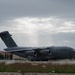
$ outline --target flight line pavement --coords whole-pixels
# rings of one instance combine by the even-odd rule
[[[0,72],[0,75],[75,75],[75,74],[63,73],[23,73],[11,72]]]
[[[58,64],[75,64],[75,59],[73,60],[66,59],[64,60],[56,60],[44,61],[34,61],[22,60],[0,60],[0,62],[5,62],[6,64],[19,63],[44,63],[48,64],[46,63]]]

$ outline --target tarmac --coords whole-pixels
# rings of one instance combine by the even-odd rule
[[[70,74],[68,73],[69,74],[65,73],[67,74],[63,73],[22,73],[10,72],[0,72],[0,75],[75,75],[75,74]]]
[[[0,62],[5,62],[6,64],[19,63],[44,63],[48,64],[46,63],[58,64],[75,64],[75,59],[73,60],[66,59],[64,60],[57,60],[53,61],[55,60],[45,61],[34,61],[22,60],[0,60]]]

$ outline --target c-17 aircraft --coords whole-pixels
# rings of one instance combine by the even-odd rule
[[[45,48],[41,47],[42,48],[39,47],[35,48],[37,47],[18,47],[17,45],[12,38],[10,33],[8,31],[4,31],[0,33],[0,36],[4,43],[6,44],[7,48],[3,50],[7,50],[6,51],[14,54],[22,57],[27,58],[32,61],[46,61],[51,59],[55,59],[53,60],[58,59],[72,59],[75,55],[75,50],[73,48],[64,46],[65,47],[61,46],[63,47],[54,47],[56,46],[46,47]]]

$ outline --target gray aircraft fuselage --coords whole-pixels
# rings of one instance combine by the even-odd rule
[[[67,47],[57,47],[51,46],[53,47],[40,48],[30,47],[32,48],[28,47],[13,47],[13,49],[11,48],[4,49],[8,52],[10,52],[22,57],[27,58],[31,60],[36,60],[34,61],[38,60],[36,61],[43,60],[49,60],[54,59],[52,60],[59,59],[70,59],[74,58],[75,54],[75,50],[73,48]],[[21,50],[21,51],[18,50],[22,49]]]
[[[42,60],[40,61],[44,60],[42,61],[53,59],[71,59],[75,57],[75,50],[73,48],[64,46],[65,47],[61,46],[63,47],[56,47],[54,46],[42,48],[30,47],[18,47],[17,45],[12,38],[8,31],[3,31],[5,32],[1,32],[0,35],[1,38],[6,45],[7,47],[7,48],[3,50],[6,50],[8,52],[15,54],[22,57],[27,58],[30,60],[38,61]]]

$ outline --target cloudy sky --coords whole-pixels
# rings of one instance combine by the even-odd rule
[[[0,0],[0,32],[4,31],[8,31],[14,36],[12,36],[15,41],[16,42],[18,46],[35,47],[40,47],[57,46],[69,46],[75,48],[75,0]],[[2,49],[6,48],[5,44],[3,43],[1,39],[0,40],[0,50],[4,50]]]

